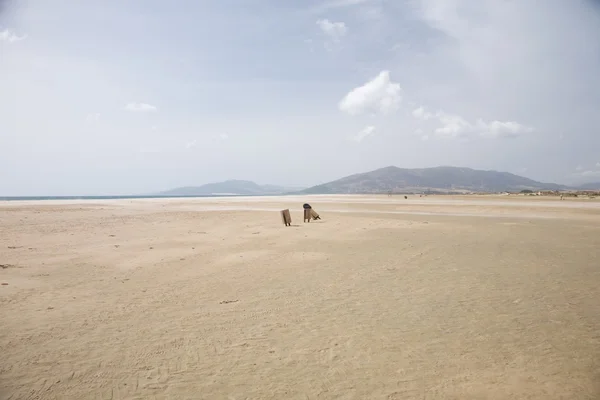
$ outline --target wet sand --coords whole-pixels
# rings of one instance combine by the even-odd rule
[[[600,399],[600,204],[597,200],[487,196],[391,197],[383,195],[240,198],[14,202],[0,204],[0,399],[493,399]],[[324,220],[303,224],[301,205],[309,201]],[[277,211],[287,207],[292,211],[293,226],[285,228]]]

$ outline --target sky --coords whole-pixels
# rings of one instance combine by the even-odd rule
[[[0,0],[0,195],[102,195],[151,193],[178,187],[234,179],[252,180],[258,183],[305,187],[391,165],[408,169],[446,165],[506,171],[543,181],[572,184],[600,180],[600,2],[593,0],[543,0],[490,0],[103,0]]]

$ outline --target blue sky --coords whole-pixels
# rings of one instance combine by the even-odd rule
[[[540,180],[569,183],[600,180],[600,6],[592,0],[545,0],[543,8],[535,0],[343,0],[277,1],[273,0],[159,1],[4,0],[0,16],[0,195],[128,194],[149,192],[228,179],[247,179],[262,183],[307,186],[390,165],[409,168],[448,165],[508,171]]]

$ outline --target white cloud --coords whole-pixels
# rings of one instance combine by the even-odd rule
[[[357,115],[366,112],[386,114],[396,111],[399,107],[401,100],[401,88],[399,84],[391,81],[389,71],[381,71],[379,75],[361,86],[352,89],[339,103],[339,109],[351,115]]]
[[[323,19],[316,22],[319,27],[332,41],[336,42],[340,41],[340,39],[346,35],[348,30],[344,22],[333,22],[327,19]]]
[[[224,140],[228,140],[229,139],[229,135],[225,133],[223,133],[219,135],[220,139]]]
[[[479,120],[477,125],[482,128],[481,135],[486,137],[499,138],[503,137],[508,138],[514,138],[522,136],[524,134],[532,132],[533,128],[523,125],[513,121],[508,121],[504,122],[500,121],[493,121],[489,123]]]
[[[440,136],[451,137],[464,137],[474,132],[476,128],[470,123],[462,117],[458,115],[449,114],[442,112],[438,112],[436,116],[442,126],[436,129],[435,130],[436,135]]]
[[[480,119],[473,123],[461,116],[440,111],[433,113],[421,106],[413,111],[412,114],[415,118],[420,119],[425,121],[435,119],[442,125],[434,130],[436,136],[449,137],[465,137],[471,135],[478,135],[489,138],[515,138],[527,133],[532,132],[533,128],[521,124],[513,121],[498,121],[496,120],[489,122]]]
[[[5,41],[9,43],[12,43],[23,40],[27,38],[27,35],[24,35],[20,36],[8,29],[3,29],[5,30],[0,31],[0,41]]]
[[[157,131],[158,129],[158,127],[156,126],[151,126],[151,130],[153,131]]]
[[[135,112],[155,112],[158,110],[157,107],[146,103],[140,103],[132,102],[127,104],[124,108],[125,110]]]
[[[185,146],[188,150],[189,149],[193,148],[197,146],[197,140],[193,140],[191,141],[186,143]]]
[[[416,108],[418,109],[413,110],[412,115],[416,118],[424,120],[428,120],[434,117],[435,115],[425,110],[425,108],[421,106],[422,107]]]
[[[579,165],[575,168],[577,172],[578,171],[583,171],[584,169],[585,168],[581,165]]]
[[[375,130],[375,126],[367,126],[361,131],[351,139],[357,142],[360,142],[367,137],[373,134]]]
[[[596,165],[596,167],[600,168],[600,162],[597,162]]]

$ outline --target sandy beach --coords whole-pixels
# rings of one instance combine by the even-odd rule
[[[390,197],[385,195],[76,201],[0,202],[0,399],[545,399],[600,399],[600,201],[592,200],[488,196]],[[308,223],[302,222],[302,205],[309,201],[324,219]],[[284,227],[278,210],[290,208],[293,220],[292,227]]]

